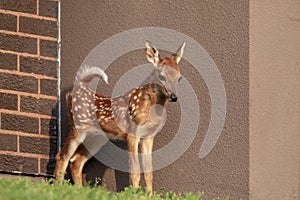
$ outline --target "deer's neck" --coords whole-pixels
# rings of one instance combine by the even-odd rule
[[[150,86],[150,90],[153,96],[155,96],[155,104],[159,104],[163,106],[166,104],[168,97],[168,93],[166,87],[159,81],[157,77],[158,77],[158,72],[154,70],[151,74],[145,81],[147,81],[147,84],[149,88]]]

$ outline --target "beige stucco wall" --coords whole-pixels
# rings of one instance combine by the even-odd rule
[[[259,199],[281,199],[287,200],[300,198],[300,0],[279,0],[281,1],[252,0],[250,3],[250,199],[254,200]]]
[[[233,199],[248,199],[249,193],[249,124],[248,99],[249,47],[248,23],[249,19],[249,0],[238,0],[224,1],[174,0],[170,1],[152,0],[135,1],[131,0],[108,1],[92,0],[79,0],[73,1],[61,0],[62,9],[61,20],[62,47],[61,52],[61,84],[62,98],[73,85],[75,75],[81,64],[94,47],[106,39],[116,34],[133,28],[150,27],[162,27],[172,29],[188,35],[200,44],[209,54],[216,64],[223,80],[226,92],[226,119],[223,130],[219,139],[213,150],[203,159],[199,159],[199,152],[210,123],[211,111],[211,99],[208,88],[202,74],[197,73],[194,67],[184,59],[180,64],[184,76],[188,79],[199,99],[200,115],[200,124],[196,136],[188,150],[177,160],[169,166],[154,172],[154,189],[158,192],[160,187],[182,193],[187,192],[205,191],[209,199],[218,196],[222,198],[229,196]],[[144,48],[121,56],[112,63],[106,71],[109,77],[109,83],[107,87],[102,81],[98,86],[98,92],[105,95],[111,95],[117,82],[123,74],[136,66],[147,62],[144,56]],[[96,177],[101,177],[102,184],[112,190],[119,190],[128,185],[129,175],[108,168],[95,159],[91,159],[83,170],[87,181],[94,181]],[[164,128],[155,138],[154,149],[159,149],[167,145],[175,136],[181,115],[179,104],[169,104],[167,109],[169,118]],[[62,143],[64,143],[69,128],[65,101],[63,97],[62,102]],[[160,50],[162,46],[157,39],[150,40]],[[94,61],[93,65],[103,67],[103,61]],[[192,46],[187,43],[185,53],[192,51]],[[168,36],[172,43],[180,45],[172,36]],[[97,155],[106,154],[104,147]],[[184,119],[189,121],[198,120],[193,117]],[[165,55],[171,55],[171,52],[161,52]],[[124,165],[128,166],[128,161],[124,158]],[[127,44],[119,44],[124,45],[116,48],[125,48]],[[139,75],[132,72],[131,76],[135,77]],[[112,158],[117,157],[109,153]],[[150,39],[145,36],[145,40]],[[190,131],[186,131],[187,136]],[[142,180],[141,185],[145,185]]]

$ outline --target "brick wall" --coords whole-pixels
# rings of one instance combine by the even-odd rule
[[[56,152],[56,123],[57,77],[57,20],[58,6],[57,1],[37,0],[0,0],[0,171],[11,172],[21,172],[31,174],[51,174],[53,170],[53,158]]]

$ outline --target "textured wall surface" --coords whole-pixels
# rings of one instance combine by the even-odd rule
[[[55,155],[56,151],[56,119],[57,79],[57,64],[56,59],[57,53],[57,1],[17,0],[1,0],[0,3],[0,161],[0,171],[11,172],[21,172],[29,174],[52,174],[53,166],[53,162],[49,163],[49,159]]]
[[[275,4],[265,1],[250,1],[250,195],[250,199],[280,199],[291,200],[300,198],[300,125],[299,121],[300,117],[300,21],[300,2],[296,0],[291,0],[287,1],[281,0]]]
[[[199,159],[198,154],[209,124],[210,116],[210,99],[207,87],[203,79],[188,62],[184,61],[181,64],[184,76],[190,81],[196,91],[201,109],[201,120],[197,135],[187,152],[171,165],[154,173],[154,188],[165,187],[169,190],[180,192],[189,191],[204,191],[210,195],[223,197],[228,195],[235,199],[248,198],[249,163],[248,88],[248,1],[233,1],[227,2],[215,1],[105,1],[91,0],[87,2],[82,0],[74,1],[62,0],[62,69],[62,84],[63,96],[72,86],[75,75],[84,59],[95,46],[110,36],[132,28],[150,26],[165,27],[179,31],[193,38],[203,46],[213,59],[221,73],[225,85],[227,101],[227,116],[224,129],[218,142],[211,153],[203,159]],[[136,65],[146,63],[142,49],[124,55],[116,60],[106,71],[110,79],[110,85],[104,88],[101,83],[98,88],[101,93],[109,95],[114,85],[123,73]],[[84,170],[86,178],[90,180],[97,176],[102,177],[102,184],[113,190],[121,189],[128,184],[128,174],[112,170],[93,159]],[[180,115],[178,104],[170,104],[168,110],[171,114],[165,127],[155,140],[155,149],[162,147],[168,143],[174,136],[174,131],[178,126]],[[63,143],[68,131],[67,113],[64,99],[62,103],[63,109],[62,127],[63,135]],[[159,48],[159,44],[152,42]]]

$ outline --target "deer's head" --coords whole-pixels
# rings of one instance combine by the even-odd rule
[[[147,60],[151,63],[153,64],[154,68],[153,77],[155,82],[157,82],[165,86],[166,90],[167,88],[168,96],[170,101],[175,102],[177,101],[177,87],[179,82],[181,78],[181,74],[180,69],[178,64],[180,61],[183,55],[185,44],[185,43],[182,44],[177,51],[177,53],[171,57],[161,58],[158,50],[147,41],[145,44],[146,48],[145,51]]]

